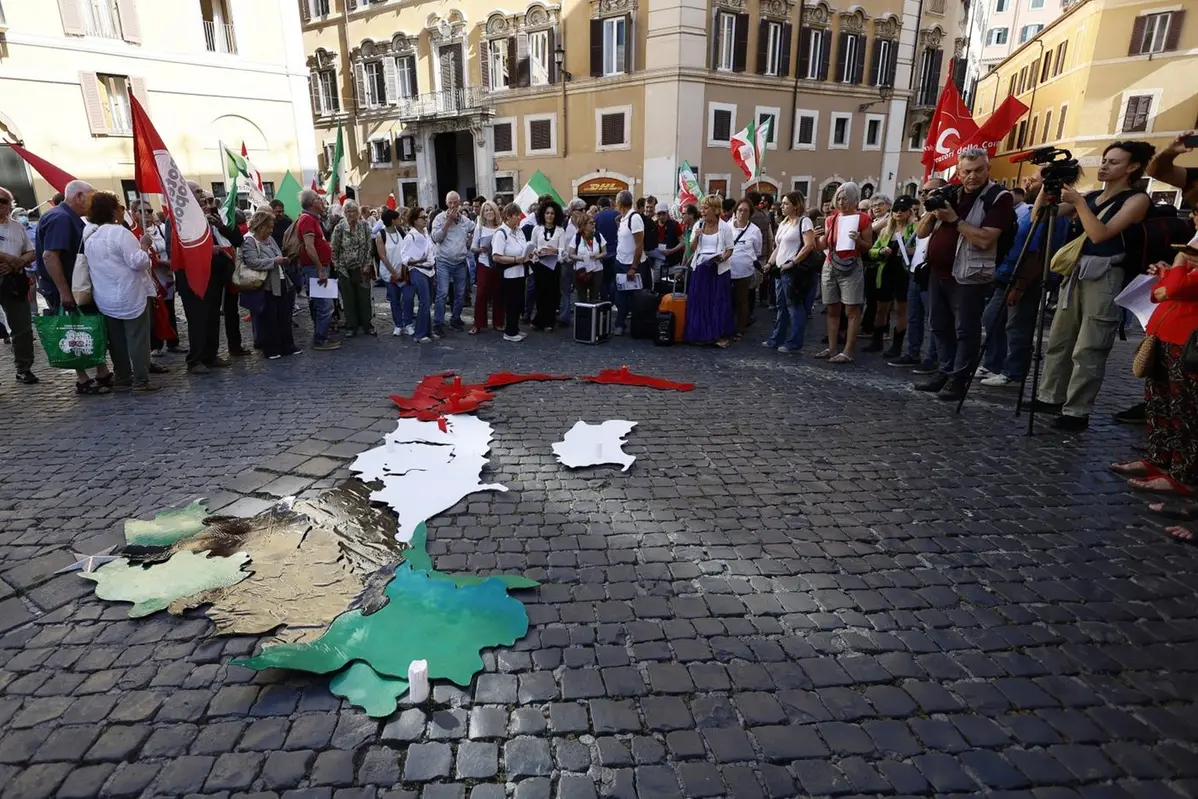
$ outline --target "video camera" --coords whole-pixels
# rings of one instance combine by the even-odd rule
[[[1058,197],[1063,186],[1076,183],[1081,178],[1081,168],[1078,162],[1067,149],[1044,146],[1010,157],[1011,163],[1028,162],[1041,167],[1041,179],[1045,190],[1053,196]]]

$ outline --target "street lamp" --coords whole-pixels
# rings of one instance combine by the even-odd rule
[[[567,82],[573,79],[570,72],[564,69],[565,55],[564,48],[559,38],[553,53],[558,79],[561,84],[561,92],[562,146],[562,154],[563,158],[567,155],[569,130],[568,123],[568,106],[566,86]]]
[[[893,95],[893,87],[885,85],[878,88],[879,100],[875,100],[858,106],[858,111],[863,113],[879,102],[886,103]]]
[[[554,52],[554,59],[557,71],[563,81],[567,81],[572,80],[572,74],[563,69],[565,58],[565,51],[560,41],[556,46]]]

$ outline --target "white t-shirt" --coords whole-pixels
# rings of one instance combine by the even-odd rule
[[[401,249],[401,262],[413,270],[418,271],[430,278],[435,276],[435,268],[433,248],[433,244],[429,236],[413,228],[404,238]],[[418,261],[425,258],[423,263],[416,265],[412,262]]]
[[[482,251],[476,255],[477,264],[490,267],[491,265],[490,252],[491,241],[498,228],[488,228],[480,222],[475,227],[471,244],[472,248],[481,248]]]
[[[779,225],[775,237],[776,266],[780,267],[784,264],[795,259],[804,246],[803,234],[815,230],[812,221],[807,216],[800,216],[797,224],[792,223],[789,219],[785,220]]]
[[[730,260],[733,279],[740,279],[752,276],[755,271],[754,262],[760,258],[762,247],[762,237],[760,229],[750,221],[745,229],[738,228],[733,224],[734,239],[733,252]]]
[[[0,225],[0,252],[13,256],[20,256],[35,249],[24,226],[11,218],[8,222]]]
[[[636,253],[635,233],[644,233],[644,222],[639,214],[630,210],[625,217],[621,218],[618,223],[616,259],[619,264],[626,266],[639,265],[632,263]]]
[[[491,246],[492,255],[519,258],[525,258],[531,251],[533,245],[527,241],[520,230],[513,231],[505,224],[499,228],[493,236]],[[521,278],[525,276],[525,265],[521,263],[504,266],[504,278]]]
[[[135,319],[147,312],[147,298],[156,294],[150,273],[151,258],[141,247],[136,236],[119,224],[107,224],[98,227],[86,240],[84,249],[93,286],[93,296],[96,305],[105,316],[123,320]]]
[[[602,259],[597,255],[605,248],[606,243],[599,234],[595,233],[589,245],[584,238],[580,238],[576,236],[568,241],[569,249],[573,251],[579,260],[574,262],[574,270],[584,270],[589,273],[602,271],[603,267]]]
[[[694,251],[691,264],[692,269],[696,269],[709,259],[720,257],[728,250],[733,248],[735,233],[731,225],[721,219],[718,224],[717,232],[713,234],[707,234],[703,233],[704,223],[700,222],[695,228],[692,234],[692,246]],[[718,266],[717,270],[718,274],[723,274],[731,270],[731,262],[723,261]]]
[[[405,239],[404,235],[397,226],[390,231],[384,226],[380,231],[383,237],[384,247],[384,252],[394,271],[388,269],[387,264],[380,260],[379,264],[380,276],[385,281],[389,281],[393,273],[397,278],[402,274],[401,267],[403,263],[403,250]]]

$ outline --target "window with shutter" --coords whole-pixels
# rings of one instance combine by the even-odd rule
[[[1173,13],[1166,13],[1150,14],[1138,17],[1134,23],[1130,55],[1156,53],[1165,51],[1169,35]]]
[[[717,195],[723,197],[728,197],[728,181],[723,179],[709,179],[707,191],[708,195]]]
[[[1152,95],[1133,95],[1128,97],[1124,116],[1121,131],[1125,133],[1134,132],[1143,132],[1147,130],[1152,101]]]
[[[370,158],[372,167],[390,166],[392,161],[391,148],[391,143],[389,139],[376,140],[370,141]]]
[[[816,143],[815,139],[816,135],[816,128],[818,120],[818,113],[813,111],[809,112],[800,111],[798,114],[798,120],[796,130],[796,138],[795,145],[796,149],[814,149]]]
[[[100,90],[99,76],[95,73],[82,72],[78,74],[84,101],[85,110],[90,130],[93,135],[104,135],[108,133],[108,125]]]
[[[732,116],[730,111],[724,110],[716,110],[713,115],[712,136],[712,140],[724,142],[730,141],[731,133],[731,122]]]
[[[335,70],[323,70],[316,73],[314,77],[314,112],[319,116],[325,116],[335,113],[340,110]]]
[[[1040,82],[1042,83],[1048,80],[1051,76],[1051,71],[1053,59],[1053,54],[1050,49],[1045,55],[1041,64],[1040,77]]]
[[[884,118],[869,115],[866,121],[866,127],[863,146],[864,149],[880,149],[882,142],[882,134]]]
[[[535,152],[541,152],[553,150],[553,132],[552,121],[548,119],[538,119],[528,122],[529,136],[528,150]]]
[[[1012,127],[1008,134],[1005,145],[1005,150],[1009,151],[1014,149],[1017,133],[1017,127]]]
[[[1053,117],[1053,111],[1050,109],[1045,112],[1045,119],[1044,123],[1042,144],[1046,144],[1049,140],[1051,133],[1051,124]]]
[[[735,61],[736,35],[736,15],[725,12],[717,12],[715,22],[716,31],[715,44],[715,70],[733,72]]]
[[[402,136],[397,139],[397,148],[398,160],[402,162],[411,162],[416,160],[415,145],[415,138],[412,136]]]
[[[122,135],[129,135],[132,131],[130,111],[128,101],[129,79],[125,76],[99,74],[98,79],[98,90],[105,119],[105,126],[109,134]]]
[[[804,200],[809,196],[811,187],[811,181],[807,178],[794,178],[792,182],[792,190],[798,192],[803,196]]]
[[[372,61],[361,64],[363,81],[363,92],[362,100],[366,108],[376,108],[386,104],[386,84],[384,68],[381,61]]]
[[[1056,139],[1059,140],[1064,137],[1064,133],[1067,114],[1068,109],[1068,105],[1062,105],[1060,112],[1060,116],[1057,124]]]
[[[1063,41],[1057,46],[1055,61],[1053,69],[1053,76],[1059,75],[1064,70],[1066,54],[1067,54],[1067,41]]]
[[[418,94],[418,89],[416,77],[416,60],[414,55],[405,55],[397,58],[397,77],[399,96],[400,100],[407,100],[414,99]]]
[[[1028,139],[1029,146],[1034,146],[1036,143],[1037,134],[1039,123],[1039,117],[1037,116],[1032,118]]]
[[[628,67],[629,56],[631,49],[628,39],[629,29],[629,19],[626,15],[595,21],[600,23],[602,32],[601,55],[601,76],[608,76],[624,74]]]
[[[548,85],[550,81],[550,73],[553,55],[550,46],[549,30],[542,30],[528,34],[528,51],[530,82],[532,86]]]
[[[832,116],[832,120],[830,133],[829,148],[837,148],[842,149],[848,147],[851,130],[851,114],[841,114],[833,112]]]
[[[766,22],[762,29],[764,33],[764,65],[763,74],[770,76],[777,76],[782,74],[783,27],[780,23],[772,22]]]
[[[511,121],[494,123],[492,128],[493,144],[494,150],[497,155],[502,154],[514,154],[515,150],[514,137],[514,126]]]
[[[600,145],[609,147],[626,144],[626,115],[622,112],[601,114],[600,121]]]
[[[767,145],[774,145],[777,140],[777,120],[780,113],[780,109],[771,107],[763,110],[760,106],[756,110],[757,125],[758,129],[767,131]]]
[[[511,87],[508,64],[509,52],[509,39],[495,39],[489,43],[489,70],[490,88],[495,91],[501,90]]]
[[[1027,121],[1023,120],[1019,124],[1017,129],[1016,146],[1020,149],[1024,148],[1026,143]]]

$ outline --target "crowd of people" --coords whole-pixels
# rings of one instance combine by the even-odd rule
[[[52,313],[62,308],[104,315],[113,367],[78,372],[75,389],[80,395],[158,390],[150,375],[167,370],[155,356],[181,349],[174,299],[180,296],[187,325],[186,370],[196,375],[230,365],[219,353],[223,326],[230,357],[245,357],[240,324],[247,311],[256,348],[271,360],[301,354],[294,338],[297,297],[307,295],[314,351],[337,350],[345,338],[377,335],[371,289],[385,286],[394,335],[425,344],[467,328],[463,312],[473,294],[472,336],[494,328],[509,342],[569,326],[576,302],[614,304],[614,334],[636,333],[650,295],[685,296],[684,342],[725,348],[747,336],[760,310],[773,310],[773,325],[762,345],[783,355],[805,350],[819,296],[827,329],[813,357],[846,366],[868,352],[921,377],[915,387],[949,401],[961,401],[975,379],[988,388],[1023,385],[1032,366],[1037,328],[1051,309],[1041,380],[1030,404],[1065,432],[1086,430],[1124,314],[1114,299],[1137,274],[1153,275],[1156,308],[1137,356],[1146,377],[1146,403],[1119,415],[1121,421],[1146,421],[1150,434],[1146,457],[1113,465],[1137,489],[1188,496],[1198,487],[1198,341],[1198,239],[1176,241],[1176,258],[1147,259],[1156,244],[1148,223],[1164,212],[1141,188],[1145,174],[1180,187],[1191,209],[1198,203],[1198,170],[1174,165],[1187,148],[1185,134],[1158,155],[1146,142],[1118,141],[1104,149],[1097,176],[1103,187],[1083,194],[1067,183],[1008,190],[991,179],[989,158],[982,148],[960,152],[954,185],[937,178],[926,181],[916,197],[861,197],[858,185],[844,182],[820,209],[796,191],[775,199],[752,193],[739,201],[713,195],[674,211],[650,196],[636,201],[628,190],[590,207],[577,198],[563,207],[548,194],[530,208],[447,194],[443,208],[365,209],[352,199],[331,210],[321,193],[303,190],[299,219],[290,220],[279,200],[230,226],[218,216],[216,198],[194,183],[190,188],[207,214],[215,243],[208,285],[189,286],[185,271],[171,269],[171,225],[150,207],[134,202],[132,225],[117,196],[74,180],[29,236],[30,223],[13,217],[13,196],[0,188],[0,293],[19,382],[33,384],[32,280]],[[76,302],[71,283],[75,261],[85,254],[95,289],[89,305]],[[153,324],[156,304],[166,304],[169,334]]]

